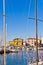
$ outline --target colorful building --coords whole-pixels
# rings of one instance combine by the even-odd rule
[[[35,46],[36,44],[36,38],[28,38],[26,41],[27,44],[31,46]],[[38,46],[40,43],[40,39],[38,39]]]
[[[23,44],[23,39],[19,38],[18,38],[14,39],[14,40],[9,42],[10,45],[18,46],[22,46]]]
[[[43,37],[41,37],[41,44],[43,44]]]
[[[14,45],[14,41],[9,41],[10,46],[11,45]]]

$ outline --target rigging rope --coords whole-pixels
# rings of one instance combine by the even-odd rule
[[[29,18],[30,14],[31,2],[33,0],[30,0],[29,5],[27,17],[26,26],[26,31],[28,32],[29,31],[28,28],[29,30],[28,25],[29,27],[28,22],[29,24],[28,20],[29,22],[28,16]],[[28,33],[27,32],[27,37],[28,37]]]
[[[29,15],[31,6],[31,0],[30,1],[29,8],[27,17],[29,17],[30,13]]]

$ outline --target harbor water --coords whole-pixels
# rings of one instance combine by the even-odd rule
[[[6,65],[28,65],[28,61],[29,62],[34,59],[36,59],[36,52],[35,51],[27,50],[29,51],[23,50],[22,50],[17,53],[12,53],[6,54]],[[0,55],[0,65],[4,65],[4,55]],[[43,59],[43,50],[39,51],[39,57],[42,61]]]

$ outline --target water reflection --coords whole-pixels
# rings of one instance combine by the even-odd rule
[[[0,55],[0,65],[4,65],[4,56],[2,55]]]
[[[35,59],[36,58],[36,54],[35,51],[33,51],[27,50],[29,51],[22,50],[24,51],[20,51],[17,53],[11,53],[6,55],[6,65],[27,65],[29,61]],[[0,65],[4,65],[4,55],[0,55]],[[39,59],[40,57],[43,61],[43,51],[39,51]]]

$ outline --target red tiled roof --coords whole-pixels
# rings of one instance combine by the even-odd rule
[[[36,40],[36,38],[27,38],[27,40]],[[38,40],[40,40],[39,38]]]

